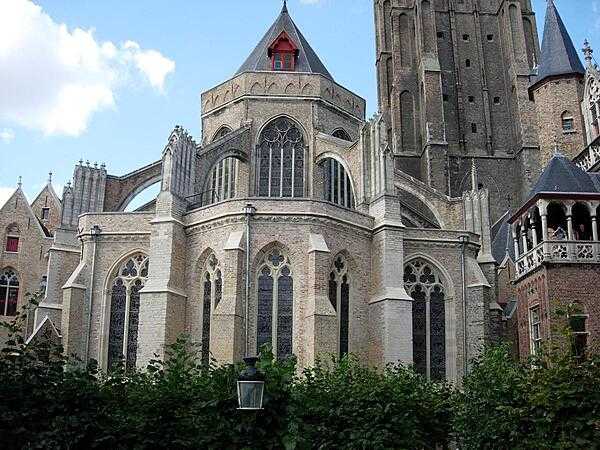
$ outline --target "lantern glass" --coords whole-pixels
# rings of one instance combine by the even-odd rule
[[[264,381],[240,381],[237,382],[238,392],[239,409],[252,410],[258,410],[262,409],[264,386]]]

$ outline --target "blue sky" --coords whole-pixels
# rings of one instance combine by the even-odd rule
[[[281,7],[281,0],[205,0],[199,1],[167,0],[36,0],[0,0],[0,107],[0,205],[15,185],[17,176],[22,175],[25,192],[32,200],[45,182],[49,171],[54,172],[55,186],[59,189],[70,179],[74,164],[80,159],[106,163],[109,173],[122,174],[158,159],[170,132],[176,124],[185,126],[198,140],[201,134],[199,116],[199,94],[232,76],[277,15]],[[369,115],[377,109],[372,0],[288,0],[290,14],[337,81],[367,99]],[[586,36],[600,50],[600,0],[554,0],[578,49]],[[534,0],[538,26],[542,28],[546,1]]]

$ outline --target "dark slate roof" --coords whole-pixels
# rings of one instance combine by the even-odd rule
[[[529,195],[529,199],[533,198],[536,194],[543,192],[582,193],[596,193],[600,192],[600,181],[597,176],[592,176],[588,173],[584,171],[569,159],[560,153],[555,153],[536,183]]]
[[[268,55],[268,48],[284,30],[298,48],[299,53],[296,64],[296,71],[311,73],[320,74],[333,81],[333,78],[310,45],[290,17],[286,4],[284,3],[283,9],[278,17],[236,73],[236,75],[244,72],[253,71],[270,71],[272,67],[270,59]]]
[[[508,210],[503,216],[492,228],[492,255],[498,264],[502,263],[507,253],[513,262],[515,260],[514,249],[510,235],[511,232],[509,223],[510,215]]]
[[[585,71],[577,52],[562,20],[557,10],[553,0],[548,0],[543,40],[538,71],[535,83],[538,83],[549,77],[561,75],[574,74],[585,74]]]

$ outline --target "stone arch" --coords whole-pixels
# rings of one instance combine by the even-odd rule
[[[296,85],[293,83],[288,83],[284,90],[284,93],[288,95],[293,94],[296,90]]]
[[[263,89],[262,85],[258,82],[255,82],[252,86],[250,90],[250,93],[253,94],[258,94],[262,93]]]
[[[356,204],[357,196],[356,182],[355,180],[350,167],[345,159],[340,155],[330,151],[328,151],[323,153],[318,156],[315,162],[315,166],[319,167],[324,164],[327,159],[332,159],[340,163],[349,179],[350,183],[350,187],[354,201]]]
[[[313,93],[313,87],[309,82],[302,87],[302,95],[312,95]]]
[[[139,194],[146,189],[162,180],[162,159],[123,176],[108,176],[106,180],[106,192],[104,202],[104,211],[109,212],[124,211],[132,200]]]
[[[207,176],[202,187],[202,206],[237,197],[240,186],[240,170],[247,171],[246,164],[247,160],[244,154],[234,149],[231,149],[220,154],[218,159],[212,164],[207,172]],[[219,191],[217,195],[218,199],[215,199],[215,189]]]
[[[278,93],[280,90],[278,84],[275,82],[271,82],[273,83],[270,83],[267,89],[267,93],[270,94]]]
[[[353,142],[352,138],[351,137],[347,131],[342,127],[338,127],[332,132],[332,136],[336,137],[336,138],[344,140],[349,142]]]
[[[445,287],[448,293],[448,299],[456,300],[456,291],[453,280],[450,274],[443,264],[436,258],[428,254],[421,252],[414,252],[406,256],[404,260],[404,265],[410,262],[415,260],[420,259],[425,261],[439,271]]]
[[[104,292],[102,304],[102,315],[99,358],[102,366],[105,370],[109,368],[109,359],[111,328],[113,293],[113,286],[115,286],[117,281],[123,274],[120,273],[123,268],[130,260],[134,260],[138,262],[136,266],[138,273],[134,276],[129,277],[131,284],[135,283],[139,279],[144,279],[143,284],[146,283],[149,277],[149,257],[148,252],[144,249],[135,248],[123,253],[112,265],[107,273],[104,282]],[[131,309],[129,309],[129,322],[131,319]],[[139,302],[137,308],[136,314],[139,314]],[[145,267],[145,275],[140,269]],[[135,319],[139,324],[139,317]],[[127,367],[133,367],[128,363]],[[137,341],[137,332],[136,334],[136,343]],[[93,289],[93,286],[89,288]]]
[[[230,126],[226,124],[222,124],[213,135],[211,142],[213,142],[219,139],[232,132],[232,130]]]
[[[444,224],[443,219],[434,204],[430,202],[427,198],[416,190],[406,185],[400,185],[396,184],[396,191],[402,205],[429,222],[435,228],[444,229]]]
[[[529,68],[533,68],[536,62],[537,58],[535,52],[535,46],[533,26],[531,21],[528,17],[523,17],[523,26],[525,38],[525,45],[527,57]]]

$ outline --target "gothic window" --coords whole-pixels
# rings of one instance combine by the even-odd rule
[[[227,126],[221,126],[215,134],[213,138],[213,141],[215,141],[222,138],[231,132],[231,129]]]
[[[336,130],[331,134],[335,137],[346,141],[352,141],[351,137],[349,135],[344,129],[340,128]]]
[[[208,180],[208,189],[205,190],[206,205],[236,197],[236,182],[238,178],[238,160],[232,157],[229,157],[222,160],[214,166]]]
[[[19,280],[14,270],[7,268],[0,273],[0,315],[7,316],[15,316],[17,313],[17,304],[19,292]]]
[[[215,255],[211,254],[208,258],[205,265],[203,273],[203,289],[202,312],[202,326],[201,349],[202,362],[208,365],[210,354],[210,337],[211,315],[222,299],[222,274],[219,263]]]
[[[271,122],[262,132],[259,139],[258,152],[259,175],[258,180],[258,196],[263,197],[302,197],[304,192],[304,138],[300,129],[289,118],[281,117]]]
[[[136,364],[140,298],[140,291],[143,287],[148,277],[148,269],[149,261],[146,255],[139,253],[131,257],[122,265],[113,281],[111,291],[109,332],[108,361],[107,365],[109,369],[124,359],[126,369],[134,369]]]
[[[413,300],[412,312],[413,318],[413,358],[416,371],[432,379],[443,380],[446,376],[446,341],[445,318],[445,290],[438,272],[423,260],[416,260],[408,263],[404,270],[404,281],[406,290]]]
[[[292,355],[293,307],[293,278],[289,258],[276,249],[264,256],[258,271],[258,285],[257,298],[258,302],[257,323],[257,348],[270,343],[277,358],[284,358]]]
[[[348,354],[349,338],[349,308],[350,304],[349,300],[350,290],[347,262],[341,254],[335,260],[330,274],[329,283],[329,299],[333,307],[337,314],[338,322],[338,338],[339,346],[338,350],[340,356]]]
[[[326,158],[321,165],[323,170],[324,188],[324,198],[326,200],[347,208],[354,208],[354,198],[350,178],[346,172],[342,164],[333,158]]]

